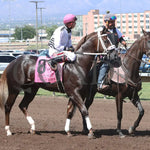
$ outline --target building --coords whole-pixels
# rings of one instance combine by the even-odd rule
[[[124,37],[127,39],[138,39],[142,34],[142,28],[147,31],[150,31],[150,10],[148,10],[141,13],[129,13],[115,14],[117,18],[116,25],[117,28],[122,32]],[[98,27],[102,26],[104,23],[104,18],[105,14],[99,14],[99,10],[90,10],[87,15],[83,15],[79,17],[81,18],[77,21],[77,24],[74,30],[77,31],[80,25],[80,28],[82,27],[82,31],[80,30],[81,33],[83,33],[79,36],[85,36],[85,35],[90,33],[96,31]],[[74,40],[76,39],[75,44],[79,38],[73,37],[73,41]]]
[[[12,36],[14,34],[14,30],[9,30],[11,31],[7,30],[0,30],[0,43],[5,43],[9,42],[14,39]]]

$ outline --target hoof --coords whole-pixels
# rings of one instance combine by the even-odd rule
[[[10,131],[8,134],[7,132],[7,137],[11,136],[12,134]]]
[[[30,133],[31,134],[35,134],[36,133],[34,129],[33,131],[31,128]]]
[[[125,138],[125,135],[120,131],[122,130],[117,130],[117,134],[118,133],[120,138]]]
[[[127,137],[123,134],[118,136],[121,138],[123,138]]]
[[[95,139],[97,137],[95,137],[93,132],[91,133],[89,133],[88,136],[89,139]]]
[[[67,137],[72,137],[72,134],[69,132],[67,132]]]
[[[128,132],[130,133],[128,134],[134,134],[135,130],[134,131],[133,127],[130,127]]]

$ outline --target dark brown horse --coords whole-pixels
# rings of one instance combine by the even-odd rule
[[[135,107],[137,107],[139,111],[139,114],[137,119],[134,123],[132,127],[129,128],[129,133],[133,133],[135,131],[139,124],[144,114],[144,110],[141,104],[140,99],[138,95],[138,92],[141,88],[141,78],[139,75],[139,68],[143,54],[149,55],[150,53],[150,32],[145,32],[143,29],[143,34],[144,34],[140,39],[135,41],[126,54],[121,54],[121,67],[124,71],[124,75],[120,74],[119,71],[117,72],[118,78],[120,77],[124,79],[124,83],[119,83],[112,81],[111,77],[108,77],[108,81],[110,82],[110,87],[99,92],[105,95],[107,95],[114,96],[116,100],[117,116],[118,121],[117,126],[117,131],[120,136],[121,137],[125,137],[124,136],[121,130],[122,111],[123,109],[123,99],[127,97],[128,97]],[[93,103],[94,97],[97,91],[97,87],[96,83],[98,82],[93,83],[93,76],[90,76],[89,81],[89,85],[88,89],[89,91],[86,97],[85,104],[88,110],[90,106]],[[67,118],[70,119],[73,117],[74,109],[75,111],[75,105],[71,103],[73,102],[69,100],[68,107],[68,112],[70,109],[70,114],[69,112]],[[87,132],[86,122],[84,118],[83,119],[83,130]],[[116,71],[111,71],[112,74]]]
[[[28,107],[30,103],[34,98],[39,88],[42,88],[51,91],[59,92],[57,85],[57,83],[52,84],[48,83],[35,83],[34,80],[35,72],[35,68],[36,62],[38,58],[37,56],[28,55],[24,55],[19,57],[15,60],[9,64],[9,65],[5,70],[1,77],[0,82],[0,107],[4,109],[5,113],[5,129],[8,136],[12,134],[10,130],[10,121],[9,123],[11,109],[20,91],[24,90],[24,96],[22,100],[19,105],[19,107],[25,116],[31,126],[30,132],[33,133],[35,132],[35,125],[34,121],[27,111]],[[72,63],[65,63],[63,73],[63,81],[64,89],[67,95],[72,102],[80,109],[81,115],[85,118],[89,132],[89,136],[91,137],[93,136],[92,125],[91,125],[87,109],[84,104],[83,100],[86,94],[87,78],[88,73],[90,70],[94,57],[93,53],[98,53],[102,52],[108,48],[111,44],[106,34],[98,32],[100,34],[94,33],[90,34],[84,37],[80,42],[80,46],[78,46],[78,54],[76,54],[76,61]],[[69,126],[70,123],[67,119],[67,125],[65,126],[65,130],[69,136],[70,135]],[[83,55],[85,52],[90,54],[88,55]]]

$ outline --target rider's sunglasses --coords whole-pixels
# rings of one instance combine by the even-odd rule
[[[110,20],[115,20],[116,18],[116,16],[112,16],[111,18],[110,16]]]

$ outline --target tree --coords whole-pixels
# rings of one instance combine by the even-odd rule
[[[23,27],[16,27],[15,30],[15,34],[14,32],[13,37],[17,40],[23,40],[24,39],[25,40],[34,38],[35,34],[36,36],[36,31],[34,27],[27,25],[22,28]]]
[[[56,25],[52,25],[51,27],[47,27],[46,30],[46,31],[48,35],[47,34],[47,39],[51,39],[50,38],[55,30],[58,26]]]

